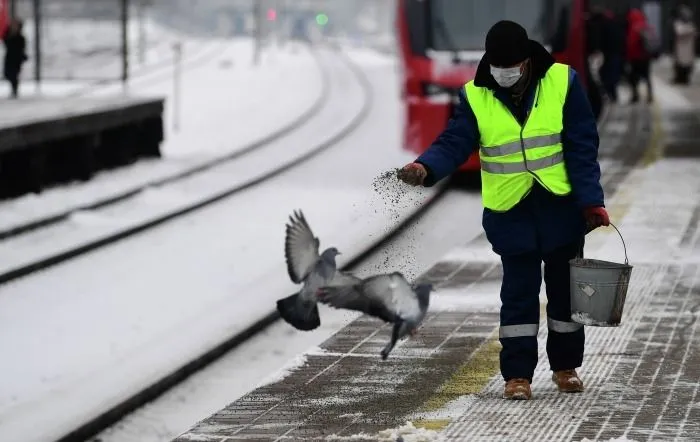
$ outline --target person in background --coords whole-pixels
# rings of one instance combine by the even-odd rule
[[[4,63],[4,76],[11,86],[11,98],[18,98],[18,93],[20,72],[23,64],[28,58],[26,54],[26,40],[22,33],[23,22],[15,17],[10,23],[3,37],[4,44],[6,49]]]
[[[593,73],[598,67],[596,62],[602,57],[602,49],[604,33],[603,28],[602,15],[593,10],[586,18],[585,22],[586,34],[586,50],[584,62],[584,74],[587,79],[587,85],[586,90],[588,99],[597,121],[601,116],[604,104],[603,101],[604,89],[600,84],[598,80],[594,77]]]
[[[647,21],[645,14],[639,8],[633,8],[629,10],[627,18],[628,26],[626,49],[627,60],[629,64],[629,80],[632,91],[631,103],[635,103],[639,101],[639,93],[638,89],[640,81],[645,81],[647,89],[647,99],[649,103],[653,102],[653,89],[651,79],[651,62],[654,54],[650,53],[645,41],[654,34],[654,30]]]
[[[617,89],[623,73],[625,65],[626,35],[626,19],[613,11],[607,9],[601,11],[602,31],[601,51],[603,56],[603,63],[599,72],[599,76],[609,99],[613,102],[617,102],[618,98]]]
[[[484,231],[496,254],[500,255],[503,268],[499,337],[503,347],[500,356],[501,373],[505,381],[504,398],[526,400],[531,398],[531,384],[538,358],[539,300],[543,261],[547,300],[547,351],[554,384],[560,392],[583,392],[584,386],[576,371],[583,361],[585,339],[583,326],[571,321],[569,259],[582,255],[585,234],[592,229],[609,224],[600,179],[601,173],[597,158],[599,139],[596,121],[577,72],[569,66],[558,63],[540,43],[530,40],[525,29],[513,21],[499,21],[488,31],[485,41],[485,53],[478,66],[474,79],[460,89],[458,105],[446,128],[422,155],[399,171],[398,178],[411,185],[431,186],[456,171],[475,149],[480,150]]]
[[[676,18],[673,23],[674,37],[674,77],[673,82],[677,84],[689,84],[695,61],[695,42],[697,31],[694,22],[694,15],[692,10],[686,5],[681,5]]]

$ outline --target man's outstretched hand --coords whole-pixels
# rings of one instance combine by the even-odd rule
[[[424,181],[427,176],[427,171],[424,166],[418,163],[410,163],[399,170],[398,175],[398,179],[410,185],[415,186],[422,185]]]

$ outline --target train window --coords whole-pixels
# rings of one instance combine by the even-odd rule
[[[483,50],[485,36],[491,26],[498,21],[505,19],[516,21],[526,28],[530,37],[535,40],[541,41],[546,34],[546,17],[549,12],[547,8],[548,0],[532,0],[528,1],[518,0],[432,0],[430,11],[432,49],[442,51],[473,50]]]
[[[427,36],[428,32],[427,27],[428,24],[426,19],[427,15],[426,11],[427,6],[424,0],[406,0],[404,4],[405,6],[405,19],[407,23],[409,31],[409,40],[412,52],[416,54],[425,54],[427,47]]]

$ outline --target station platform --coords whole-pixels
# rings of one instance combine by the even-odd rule
[[[163,139],[162,116],[164,108],[164,99],[116,96],[95,98],[45,98],[35,97],[0,101],[0,164],[3,172],[0,176],[0,197],[14,197],[29,192],[39,192],[47,186],[61,182],[90,179],[95,172],[128,164],[142,157],[160,157],[160,143]]]
[[[559,394],[551,380],[545,349],[546,317],[541,314],[539,364],[533,383],[533,400],[512,402],[501,399],[503,384],[499,371],[498,313],[501,272],[500,262],[483,235],[449,253],[418,279],[436,284],[428,315],[417,337],[400,343],[385,362],[378,355],[390,336],[390,327],[363,315],[303,358],[303,362],[282,379],[262,385],[176,438],[175,442],[214,441],[340,440],[415,441],[575,441],[619,439],[637,441],[696,441],[700,432],[700,352],[698,319],[700,315],[700,228],[700,142],[693,138],[700,116],[693,106],[675,110],[639,105],[614,107],[601,128],[601,164],[608,211],[624,237],[633,271],[621,325],[613,328],[586,327],[587,344],[583,367],[579,371],[587,390],[580,395]],[[624,256],[620,239],[613,228],[601,228],[587,235],[586,257],[623,262]]]

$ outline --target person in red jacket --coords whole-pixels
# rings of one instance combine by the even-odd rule
[[[651,61],[653,57],[645,46],[645,35],[653,35],[654,31],[643,13],[640,9],[634,8],[629,11],[627,16],[628,26],[626,48],[626,57],[630,67],[629,78],[630,85],[632,89],[632,102],[639,102],[638,86],[641,80],[645,81],[647,88],[647,97],[649,102],[653,102],[653,92],[651,80],[650,69]]]

